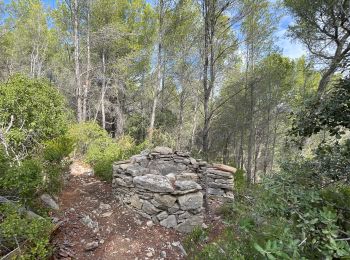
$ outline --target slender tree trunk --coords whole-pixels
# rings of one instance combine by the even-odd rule
[[[243,147],[244,143],[244,128],[243,126],[241,127],[240,140],[239,157],[238,161],[239,167],[239,168],[243,169],[244,167],[244,151]]]
[[[176,146],[178,150],[181,150],[181,143],[183,127],[183,119],[184,109],[185,95],[185,91],[183,87],[181,94],[180,95],[179,118],[178,121],[177,145]]]
[[[203,104],[204,110],[204,123],[202,137],[202,147],[205,158],[208,160],[208,145],[209,139],[208,141],[209,123],[209,106],[210,90],[208,84],[208,78],[209,56],[209,5],[208,0],[204,0],[203,3],[204,28],[204,42],[203,57],[204,61],[203,66],[203,84],[204,100]]]
[[[86,121],[87,119],[87,108],[88,96],[88,92],[90,88],[90,80],[91,60],[90,41],[90,0],[88,0],[88,4],[87,23],[87,56],[86,81],[84,87],[83,101],[82,116],[82,121]]]
[[[81,89],[80,73],[80,69],[79,54],[80,50],[79,23],[79,15],[78,0],[74,0],[73,14],[73,18],[74,48],[74,53],[75,73],[76,94],[77,104],[77,118],[78,122],[82,122],[82,110]]]
[[[103,77],[102,82],[101,99],[101,107],[102,121],[102,125],[103,129],[106,129],[106,124],[105,107],[105,101],[106,83],[106,68],[105,55],[105,51],[103,48],[102,55],[102,67]]]
[[[199,94],[197,91],[196,95],[195,100],[194,114],[193,119],[193,125],[191,133],[190,145],[189,150],[192,151],[195,140],[195,134],[197,127],[198,107],[199,103]]]
[[[148,137],[149,141],[152,141],[154,128],[156,113],[157,105],[160,91],[161,91],[163,84],[163,77],[162,73],[163,67],[162,52],[163,52],[162,48],[163,36],[163,24],[164,0],[159,0],[159,22],[158,43],[158,48],[157,69],[157,74],[158,86],[157,84],[155,85],[153,101],[149,128],[148,133]]]

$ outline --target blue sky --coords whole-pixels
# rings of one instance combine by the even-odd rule
[[[306,55],[306,49],[299,43],[288,38],[286,34],[289,25],[293,23],[293,18],[288,15],[286,15],[281,18],[276,34],[278,38],[278,40],[276,44],[280,47],[283,53],[283,55],[293,59],[296,58],[303,56],[301,55]],[[57,0],[42,0],[45,4],[46,5],[51,7],[55,7],[56,1]],[[10,0],[5,0],[5,3],[9,1]],[[274,2],[274,0],[270,1]]]

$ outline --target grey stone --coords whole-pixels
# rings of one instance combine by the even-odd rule
[[[143,176],[138,176],[133,179],[133,183],[138,186],[145,189],[155,192],[173,192],[174,190],[168,178],[167,178],[163,176],[150,174],[147,174]]]
[[[196,165],[194,164],[198,164],[196,159],[195,159],[191,157],[189,159],[191,164]]]
[[[232,173],[227,172],[213,169],[211,168],[209,168],[208,170],[207,168],[208,176],[212,177],[213,175],[213,178],[221,178],[225,177],[223,178],[233,179],[233,177]]]
[[[103,210],[107,210],[111,209],[111,205],[107,204],[101,202],[99,206],[99,209]]]
[[[138,214],[147,219],[151,219],[151,216],[148,214],[140,210],[141,211],[137,211],[138,213]]]
[[[222,184],[227,184],[233,186],[233,180],[231,179],[215,179],[215,183]]]
[[[188,213],[190,212],[186,212],[182,214],[177,217],[182,220],[183,219],[187,219],[192,217],[192,214]]]
[[[174,215],[169,215],[167,218],[161,221],[160,220],[160,225],[161,225],[168,228],[172,228],[176,227],[177,223],[176,218]]]
[[[167,255],[166,251],[161,251],[160,253],[160,257],[164,259],[168,256]]]
[[[167,218],[168,217],[168,213],[165,211],[163,211],[157,215],[158,220],[161,221]]]
[[[224,195],[224,191],[222,189],[208,188],[208,194],[213,195],[221,196]]]
[[[176,173],[180,171],[182,171],[187,168],[182,165],[181,167],[181,164],[174,164],[174,162],[160,161],[159,161],[154,160],[150,162],[149,167],[150,170],[154,170],[158,172],[160,174],[165,176],[166,175],[172,173]]]
[[[156,201],[160,204],[166,206],[168,208],[170,208],[174,206],[176,199],[176,197],[169,195],[163,195],[155,194],[154,199]]]
[[[134,208],[141,209],[142,207],[142,203],[138,196],[139,195],[133,194],[135,195],[131,196],[130,201],[131,206],[136,207]]]
[[[176,212],[180,209],[180,207],[176,202],[172,207],[168,209],[168,211],[170,214],[174,214]]]
[[[149,173],[149,169],[143,167],[139,165],[132,165],[128,167],[126,171],[129,174],[133,176],[133,177],[138,176],[144,175]]]
[[[142,210],[146,213],[150,215],[153,215],[159,212],[161,210],[159,209],[158,209],[152,204],[148,201],[144,201],[143,203]]]
[[[181,209],[183,210],[196,209],[202,207],[203,203],[203,194],[200,192],[195,192],[197,193],[192,193],[180,196],[181,197],[178,197],[179,204]]]
[[[40,198],[46,206],[50,207],[50,208],[55,210],[59,210],[59,206],[58,205],[54,200],[49,194],[42,194],[40,197]]]
[[[202,225],[203,221],[203,217],[201,216],[194,216],[190,218],[185,220],[185,221],[180,224],[176,226],[176,230],[183,233],[190,233],[195,227],[200,226]]]
[[[172,154],[173,152],[173,150],[171,148],[167,147],[158,146],[154,148],[152,152],[163,154],[167,155],[168,154]]]
[[[85,215],[81,220],[81,222],[90,228],[93,229],[98,227],[98,222],[93,221],[90,217],[91,216]]]
[[[183,172],[185,173],[181,173],[176,176],[176,179],[179,181],[194,181],[198,180],[198,178],[197,174],[190,172]]]
[[[135,186],[131,183],[126,183],[123,179],[119,178],[115,178],[114,180],[114,184],[116,184],[120,186],[127,187],[133,187]]]
[[[193,181],[175,181],[175,183],[174,183],[176,188],[183,191],[186,190],[199,190],[203,188],[197,183]]]
[[[212,188],[220,189],[224,189],[232,191],[233,190],[233,186],[225,184],[213,183],[209,183],[208,186]]]
[[[99,243],[98,241],[92,241],[94,242],[87,243],[84,248],[86,251],[92,251],[96,249],[97,247],[98,249]]]
[[[127,163],[123,164],[120,164],[119,167],[120,169],[125,170],[131,165]]]
[[[175,182],[176,178],[176,175],[174,173],[170,173],[165,176],[172,182]]]

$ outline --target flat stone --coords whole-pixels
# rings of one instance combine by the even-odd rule
[[[127,163],[122,163],[124,164],[120,164],[119,167],[120,169],[125,170],[131,165]]]
[[[162,212],[157,215],[158,220],[161,221],[167,218],[168,217],[168,213],[165,211]]]
[[[160,204],[168,208],[169,208],[173,207],[174,203],[175,205],[176,197],[169,195],[163,195],[155,194],[154,199],[156,201]]]
[[[167,147],[158,146],[156,147],[151,151],[153,152],[167,155],[168,154],[173,154],[173,150],[171,148]]]
[[[113,213],[113,211],[108,211],[110,212],[106,212],[102,214],[102,217],[110,217]]]
[[[215,183],[209,183],[208,186],[212,188],[221,189],[223,189],[232,191],[233,190],[233,186],[232,185],[222,184],[217,183],[213,182]]]
[[[174,186],[175,184],[176,189],[183,190],[181,191],[188,190],[201,190],[202,188],[199,184],[191,180],[189,181],[175,181]]]
[[[219,170],[225,171],[227,172],[234,173],[238,170],[235,168],[227,165],[221,164],[213,164],[213,166]]]
[[[194,228],[202,225],[203,221],[203,217],[201,216],[194,216],[190,218],[185,220],[185,221],[180,224],[176,226],[176,230],[183,233],[190,233]]]
[[[54,210],[59,210],[59,206],[58,205],[54,200],[49,194],[42,194],[40,197],[40,198],[43,202],[45,205]]]
[[[198,175],[196,173],[186,172],[185,173],[181,173],[177,175],[176,174],[176,179],[179,181],[194,181],[198,180]]]
[[[211,169],[207,169],[208,175],[208,176],[216,179],[217,178],[224,178],[233,179],[233,177],[232,173],[224,171],[222,171],[210,168]]]
[[[133,179],[133,183],[138,186],[144,189],[146,189],[155,192],[172,192],[175,190],[174,189],[170,182],[168,178],[165,177],[160,175],[147,174],[143,176],[138,176]]]
[[[169,216],[165,219],[161,221],[160,220],[160,225],[161,225],[168,228],[172,228],[176,227],[177,223],[176,218],[174,215],[171,215]]]
[[[141,176],[149,173],[149,169],[146,168],[139,165],[133,165],[129,166],[126,170],[126,172],[134,177],[137,176]]]
[[[159,212],[160,211],[161,211],[160,209],[156,208],[153,204],[148,201],[144,201],[143,203],[142,210],[143,211],[146,213],[150,215],[153,215]]]
[[[203,194],[200,192],[195,192],[197,193],[192,193],[183,195],[179,197],[178,198],[179,204],[181,209],[184,210],[196,209],[202,207],[203,203]]]
[[[224,191],[221,189],[212,188],[208,188],[208,194],[213,195],[221,196],[224,195]]]
[[[220,184],[224,184],[231,185],[233,188],[233,180],[231,179],[215,179],[215,182],[212,178],[211,180],[208,180],[208,182],[214,182]],[[209,177],[208,179],[210,179]]]

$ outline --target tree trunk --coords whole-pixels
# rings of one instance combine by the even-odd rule
[[[82,122],[82,107],[81,92],[80,71],[79,55],[80,49],[80,45],[79,40],[80,42],[79,33],[79,18],[78,11],[79,13],[78,6],[78,0],[74,0],[74,7],[72,8],[73,12],[73,19],[74,49],[74,53],[75,73],[76,95],[77,103],[77,118],[78,122]]]
[[[159,0],[159,22],[158,43],[158,48],[157,69],[157,74],[158,86],[157,84],[155,85],[153,101],[149,128],[148,133],[148,138],[150,142],[152,141],[154,128],[156,113],[157,105],[160,91],[161,91],[163,84],[163,78],[162,71],[163,67],[162,52],[163,30],[163,18],[164,0]]]
[[[102,80],[101,97],[101,107],[102,121],[102,125],[103,129],[106,129],[106,124],[105,107],[105,101],[106,83],[106,68],[105,55],[105,51],[103,48],[102,55],[102,65],[103,75]]]
[[[84,87],[83,100],[82,117],[82,121],[86,121],[87,119],[87,107],[88,97],[88,93],[90,86],[90,80],[91,60],[90,41],[90,0],[88,0],[88,4],[87,23],[87,60],[86,77],[86,81]]]
[[[190,143],[189,150],[192,151],[195,140],[195,134],[197,127],[197,120],[198,116],[197,114],[199,102],[199,94],[197,90],[194,110],[193,125],[193,127],[192,127]]]
[[[177,140],[177,144],[176,146],[178,150],[181,150],[182,147],[181,146],[183,126],[183,121],[184,107],[185,97],[185,93],[184,86],[183,88],[180,95],[180,101],[179,112],[178,127]]]

